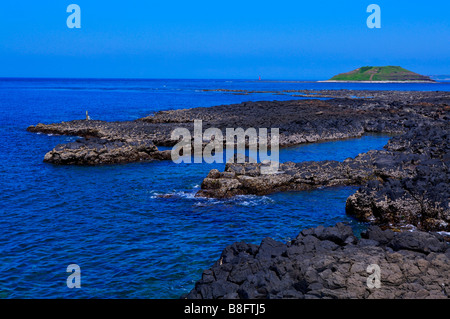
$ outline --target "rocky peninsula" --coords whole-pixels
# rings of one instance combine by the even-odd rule
[[[133,121],[111,122],[92,120],[77,120],[58,123],[33,125],[27,128],[29,132],[64,135],[78,136],[87,140],[97,138],[103,141],[93,140],[96,144],[102,143],[109,153],[113,149],[129,146],[133,150],[138,145],[151,143],[157,146],[173,146],[178,142],[171,139],[171,132],[178,127],[183,127],[193,131],[193,120],[202,120],[204,129],[215,127],[224,130],[229,127],[264,127],[268,128],[275,127],[280,128],[280,147],[286,147],[305,143],[359,137],[368,132],[396,134],[403,133],[411,126],[439,122],[443,123],[447,120],[449,108],[449,94],[445,92],[365,91],[343,90],[290,90],[279,93],[315,98],[308,100],[246,102],[237,104],[157,112],[156,114]],[[68,153],[82,153],[84,147],[89,148],[89,142],[83,141],[78,152],[73,144],[66,148],[64,144],[46,154],[46,162],[65,164],[59,160],[57,154]],[[111,160],[85,161],[83,154],[78,160],[76,154],[73,160],[67,164],[86,164],[90,165],[109,164]],[[140,156],[133,156],[131,160],[123,157],[114,162],[127,162],[140,160]],[[157,149],[148,149],[147,154],[153,153]],[[121,142],[121,144],[107,145],[113,142]],[[93,150],[99,148],[94,145]]]

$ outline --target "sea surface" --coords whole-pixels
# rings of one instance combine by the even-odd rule
[[[92,167],[74,166],[59,166],[43,163],[43,156],[56,145],[78,139],[74,137],[27,133],[26,128],[30,125],[83,119],[87,109],[92,119],[112,121],[133,120],[161,110],[210,106],[259,100],[281,100],[300,99],[289,95],[277,95],[265,93],[238,95],[222,92],[205,92],[204,89],[261,90],[328,89],[345,89],[450,91],[450,83],[426,84],[347,84],[304,82],[266,82],[235,80],[142,80],[68,79],[0,79],[0,243],[0,298],[178,298],[192,289],[204,269],[209,268],[220,256],[222,250],[233,242],[242,241],[259,244],[263,238],[270,237],[282,241],[290,241],[304,228],[346,222],[359,232],[367,226],[345,215],[345,201],[358,187],[341,187],[318,189],[313,191],[278,193],[267,196],[240,196],[227,200],[203,199],[194,197],[203,179],[212,168],[223,170],[225,164],[175,164],[170,161],[161,161]],[[368,135],[358,139],[309,144],[282,150],[280,154],[281,161],[342,160],[372,149],[381,149],[390,137],[382,135]],[[81,289],[69,289],[66,284],[67,268],[72,263],[81,267]]]

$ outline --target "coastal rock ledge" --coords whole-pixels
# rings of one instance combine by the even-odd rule
[[[372,226],[358,238],[354,235],[350,226],[339,223],[335,226],[326,228],[322,226],[304,230],[293,240],[286,244],[266,237],[259,245],[238,242],[229,246],[223,251],[219,260],[209,269],[204,271],[201,278],[190,292],[182,297],[189,299],[271,299],[275,298],[292,299],[346,299],[350,298],[365,299],[414,299],[448,299],[450,295],[450,246],[439,233],[428,233],[419,231],[398,233],[391,230],[382,230],[377,226]],[[374,273],[368,266],[376,264],[380,270],[380,286],[368,288]]]
[[[157,147],[150,141],[111,141],[101,138],[83,138],[70,143],[57,145],[55,148],[47,153],[44,158],[44,162],[56,164],[73,165],[87,165],[110,164],[157,160],[166,160],[170,159],[170,151],[159,151]]]

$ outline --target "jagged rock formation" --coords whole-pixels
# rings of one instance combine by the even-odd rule
[[[369,299],[450,298],[450,248],[441,236],[435,233],[411,232],[396,233],[390,230],[382,231],[378,226],[371,226],[361,239],[354,236],[351,227],[338,223],[335,227],[326,228],[322,226],[312,229],[303,230],[293,241],[286,244],[267,238],[263,239],[260,246],[241,242],[233,244],[224,249],[220,258],[210,269],[204,271],[202,277],[184,298],[195,299],[262,299],[291,298],[306,299],[329,298],[346,299],[350,298]],[[380,273],[380,288],[368,286],[367,282],[372,283],[373,273],[367,271],[369,265],[379,265]]]
[[[347,212],[360,220],[369,221],[380,224],[397,225],[411,225],[420,229],[450,231],[450,133],[447,126],[422,127],[411,130],[404,134],[390,140],[386,148],[396,153],[402,154],[405,160],[409,165],[409,170],[402,169],[404,174],[399,176],[390,171],[378,174],[379,178],[363,185],[357,192],[348,198],[346,206]],[[382,165],[387,168],[396,166],[386,160]]]
[[[165,160],[170,159],[170,151],[159,151],[155,145],[150,141],[145,142],[141,141],[130,141],[126,142],[116,141],[110,141],[100,138],[83,138],[71,143],[58,145],[44,156],[44,161],[49,163],[71,165],[69,164],[84,165],[111,164],[155,160]]]

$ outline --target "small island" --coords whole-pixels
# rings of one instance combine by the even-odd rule
[[[396,83],[400,82],[417,83],[431,83],[436,82],[430,78],[430,77],[418,74],[398,66],[364,66],[349,72],[339,74],[326,81],[320,81],[323,82],[352,82],[375,83]]]

